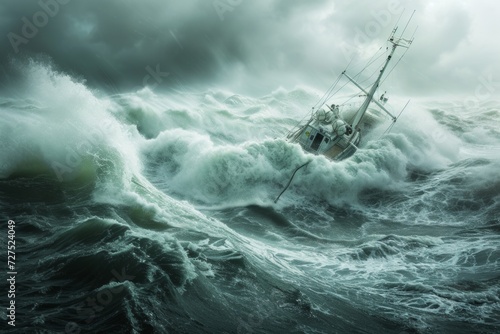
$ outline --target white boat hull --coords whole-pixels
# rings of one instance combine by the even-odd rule
[[[313,125],[309,122],[303,126],[289,138],[289,142],[298,143],[306,151],[315,154],[321,154],[332,160],[342,160],[354,154],[357,149],[360,139],[359,131],[354,131],[349,135],[336,136],[329,132],[324,131],[320,128]]]

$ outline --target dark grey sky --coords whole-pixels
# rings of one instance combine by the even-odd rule
[[[8,72],[8,61],[43,54],[52,58],[54,64],[65,71],[85,78],[89,84],[120,90],[161,82],[163,86],[176,87],[184,86],[199,90],[220,87],[243,93],[265,94],[281,86],[292,88],[297,85],[311,85],[321,89],[326,88],[354,55],[358,61],[368,57],[387,37],[403,9],[406,19],[415,8],[416,12],[408,33],[419,26],[414,44],[399,66],[396,75],[400,89],[409,95],[448,95],[460,93],[464,96],[500,92],[499,45],[496,41],[499,30],[497,15],[500,11],[500,2],[491,0],[465,1],[442,0],[419,2],[403,0],[376,1],[366,0],[159,0],[38,0],[34,1],[2,0],[0,4],[0,59],[4,73]]]

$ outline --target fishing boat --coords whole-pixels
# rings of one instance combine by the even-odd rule
[[[395,36],[397,31],[397,27],[392,30],[388,40],[391,46],[386,48],[389,53],[378,74],[376,79],[372,85],[365,89],[348,74],[346,69],[341,73],[335,82],[318,104],[319,108],[312,107],[310,118],[304,123],[300,122],[287,135],[287,140],[292,143],[298,143],[307,152],[323,155],[332,160],[341,160],[349,157],[355,153],[358,148],[363,130],[363,121],[366,117],[368,109],[372,103],[388,114],[392,121],[391,127],[396,121],[400,114],[396,117],[384,107],[387,98],[384,93],[379,98],[375,98],[377,90],[392,59],[397,48],[399,47],[408,49],[413,42],[413,38],[407,39]],[[330,104],[329,100],[337,93],[336,88],[343,76],[359,90],[355,94],[365,99],[354,113],[341,112],[345,104]]]

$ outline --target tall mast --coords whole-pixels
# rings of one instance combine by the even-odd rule
[[[361,106],[355,115],[352,125],[353,129],[358,129],[358,126],[367,109],[369,105],[372,101],[374,95],[380,83],[382,77],[395,51],[398,46],[402,46],[408,48],[412,41],[400,38],[395,38],[394,35],[397,29],[398,28],[394,28],[388,41],[392,43],[392,48],[390,53],[387,58],[385,63],[380,72],[375,82],[368,93],[366,98]],[[354,80],[347,75],[344,70],[342,74],[346,75],[347,78],[358,86],[359,86]]]

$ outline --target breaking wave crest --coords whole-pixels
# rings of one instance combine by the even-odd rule
[[[498,117],[498,104],[480,105],[477,118],[453,105],[417,102],[408,109],[389,134],[383,134],[389,124],[376,125],[354,156],[339,163],[306,153],[282,139],[286,132],[320,96],[310,88],[281,89],[258,99],[223,91],[159,93],[146,88],[138,92],[108,96],[39,60],[16,65],[21,79],[13,83],[19,94],[0,100],[0,185],[0,208],[16,213],[24,222],[17,232],[26,247],[20,257],[24,272],[34,272],[24,284],[33,288],[23,296],[27,322],[58,332],[70,320],[86,331],[127,329],[202,332],[281,330],[309,332],[352,331],[407,332],[498,330],[500,199],[498,133],[490,124]],[[297,173],[291,186],[277,204],[272,203],[299,165],[312,161]],[[98,309],[88,305],[88,298],[102,301]],[[48,298],[65,302],[48,303]]]

